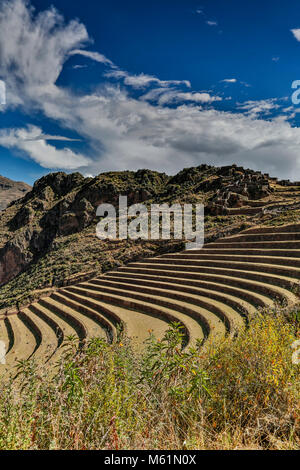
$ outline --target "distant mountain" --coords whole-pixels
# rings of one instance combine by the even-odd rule
[[[16,182],[0,175],[0,210],[4,210],[11,202],[24,196],[27,192],[31,190],[31,186],[23,182]]]

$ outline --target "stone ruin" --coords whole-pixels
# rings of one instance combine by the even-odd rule
[[[270,185],[270,178],[268,174],[263,174],[259,171],[255,171],[234,165],[223,167],[218,170],[216,174],[216,178],[210,182],[211,189],[214,190],[214,194],[211,198],[207,207],[211,215],[226,215],[228,208],[236,208],[244,206],[247,206],[249,200],[258,200],[267,197],[273,190]]]

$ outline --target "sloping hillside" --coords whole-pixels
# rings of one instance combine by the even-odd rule
[[[31,190],[31,186],[25,183],[21,182],[16,182],[0,175],[0,211],[5,209],[11,202],[20,198],[24,196],[27,192]]]
[[[150,241],[101,241],[95,236],[96,208],[101,202],[109,202],[117,205],[119,194],[128,195],[128,204],[139,202],[151,203],[202,202],[206,205],[205,229],[207,241],[213,241],[260,224],[285,224],[299,221],[300,196],[299,186],[292,187],[288,182],[280,182],[260,173],[234,166],[218,168],[206,165],[194,168],[186,169],[173,176],[147,170],[103,173],[94,178],[85,178],[78,173],[68,175],[64,173],[49,174],[37,181],[31,191],[21,199],[11,204],[0,216],[0,281],[2,285],[0,292],[0,308],[5,309],[18,303],[23,305],[43,294],[49,293],[57,287],[74,283],[79,280],[90,278],[128,263],[168,252],[175,252],[184,248],[181,241],[154,242]]]

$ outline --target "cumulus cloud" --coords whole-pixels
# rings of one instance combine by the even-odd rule
[[[144,101],[139,101],[129,97],[125,92],[110,87],[104,95],[95,95],[82,98],[76,107],[70,102],[64,106],[65,115],[70,127],[75,126],[78,116],[81,124],[80,132],[94,143],[95,155],[102,146],[101,156],[89,164],[88,171],[93,174],[105,169],[122,169],[148,167],[173,172],[183,167],[208,162],[212,164],[229,164],[234,161],[258,169],[281,172],[282,177],[292,171],[299,171],[300,167],[299,153],[300,135],[299,129],[293,128],[287,123],[258,120],[244,114],[221,112],[214,109],[207,110],[191,105],[183,105],[173,108],[152,105]],[[285,160],[281,157],[285,154]]]
[[[31,110],[37,110],[63,127],[73,130],[88,143],[94,154],[90,158],[66,148],[59,149],[49,143],[51,136],[44,135],[42,129],[30,127],[22,129],[9,129],[0,131],[0,145],[20,150],[46,168],[80,169],[84,174],[96,174],[102,170],[150,168],[172,173],[184,167],[205,163],[221,165],[234,162],[282,176],[300,178],[300,129],[293,127],[285,120],[266,120],[261,117],[277,107],[278,102],[267,100],[258,102],[250,101],[241,104],[238,112],[219,111],[213,108],[214,101],[221,99],[205,92],[183,91],[179,87],[188,86],[180,81],[165,81],[150,75],[132,75],[104,62],[124,85],[108,83],[86,95],[74,96],[71,90],[58,86],[57,80],[66,61],[76,51],[83,51],[89,40],[86,28],[77,20],[66,23],[54,8],[36,15],[23,0],[12,0],[0,3],[0,75],[7,84],[7,104],[24,109],[30,115]],[[143,90],[149,87],[146,94],[137,98],[130,95],[135,87]],[[92,60],[101,59],[86,50]]]

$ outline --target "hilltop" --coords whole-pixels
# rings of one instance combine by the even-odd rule
[[[174,176],[148,170],[103,173],[94,178],[85,178],[79,173],[68,174],[61,172],[49,174],[38,180],[22,198],[12,202],[0,216],[0,308],[6,308],[18,302],[25,302],[54,287],[65,285],[79,279],[102,273],[131,261],[170,251],[178,251],[184,244],[179,241],[160,242],[146,241],[100,241],[95,234],[97,205],[106,201],[117,205],[119,194],[128,195],[128,205],[139,202],[152,203],[204,203],[206,207],[205,227],[207,240],[214,240],[222,236],[233,234],[252,226],[264,223],[277,224],[299,221],[300,200],[297,186],[293,187],[289,181],[280,181],[265,174],[233,165],[219,168],[207,164],[183,170]]]
[[[31,190],[31,186],[25,183],[21,182],[16,182],[0,175],[0,211],[3,210],[13,201],[24,196],[27,192]]]

